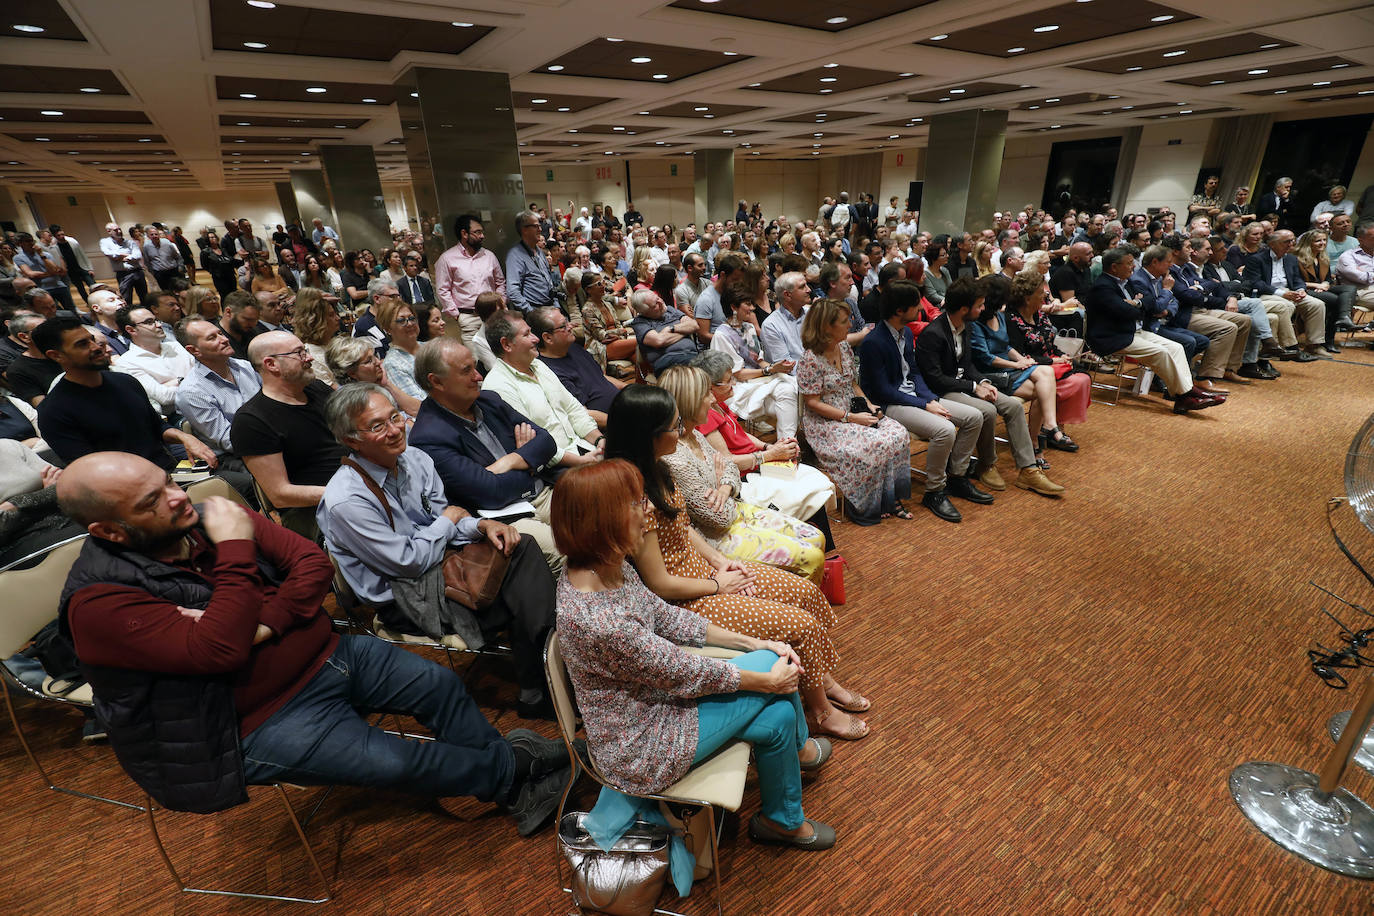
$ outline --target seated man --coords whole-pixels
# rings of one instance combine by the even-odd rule
[[[1355,233],[1357,245],[1344,252],[1333,266],[1336,276],[1341,283],[1355,288],[1355,302],[1364,310],[1374,310],[1374,221],[1361,223]]]
[[[1134,249],[1113,248],[1102,255],[1103,272],[1086,294],[1087,346],[1100,356],[1119,355],[1132,358],[1155,372],[1175,398],[1173,412],[1180,413],[1209,408],[1225,402],[1225,395],[1209,393],[1194,385],[1183,348],[1180,344],[1142,329],[1147,316],[1140,297],[1130,289],[1128,281],[1136,269]]]
[[[801,331],[804,317],[811,300],[810,293],[804,274],[798,271],[788,271],[780,275],[774,282],[774,289],[779,306],[762,322],[760,329],[760,340],[766,358],[771,362],[789,361],[797,366],[806,350],[802,342]]]
[[[386,628],[438,638],[444,633],[459,633],[472,648],[482,648],[487,634],[506,626],[509,630],[520,692],[518,711],[521,718],[552,718],[552,706],[546,695],[542,655],[545,638],[554,625],[554,581],[537,545],[510,526],[493,519],[476,520],[463,508],[448,505],[444,486],[429,454],[406,443],[407,422],[387,390],[367,382],[344,386],[332,396],[325,410],[331,430],[350,455],[328,483],[317,516],[326,544],[358,598],[375,608]],[[484,539],[510,559],[494,604],[480,611],[443,598],[442,566],[448,546],[459,547]]]
[[[609,406],[616,395],[628,382],[610,378],[603,372],[598,364],[574,338],[571,321],[556,307],[540,307],[532,310],[525,315],[531,329],[538,337],[539,361],[550,370],[596,422],[598,427],[604,430]]]
[[[559,451],[551,434],[531,422],[494,392],[481,390],[482,379],[470,350],[454,338],[440,338],[421,345],[416,355],[416,381],[429,395],[422,402],[408,441],[428,454],[435,464],[449,503],[473,511],[500,509],[522,501],[534,506],[534,517],[526,516],[513,522],[514,527],[537,542],[552,570],[560,572],[565,562],[557,550],[548,524],[552,474],[546,474]]]
[[[1256,252],[1246,258],[1241,280],[1248,294],[1260,299],[1270,316],[1280,345],[1286,348],[1295,348],[1298,340],[1291,319],[1295,315],[1301,318],[1308,344],[1305,351],[1298,351],[1293,358],[1301,362],[1313,361],[1325,342],[1326,305],[1308,294],[1296,256],[1290,253],[1294,245],[1294,234],[1290,231],[1281,229],[1270,234]]]
[[[482,390],[496,393],[511,407],[551,435],[558,450],[553,463],[560,467],[568,467],[595,462],[600,459],[603,435],[594,420],[551,371],[537,359],[537,339],[520,312],[508,310],[495,314],[485,323],[485,333],[489,345],[498,358],[482,385]]]
[[[179,384],[189,374],[193,359],[174,339],[167,338],[161,324],[150,309],[139,307],[132,309],[125,307],[118,312],[116,320],[131,344],[127,351],[113,360],[114,369],[132,376],[140,382],[154,408],[164,417],[173,418],[176,414],[175,397]]]
[[[993,490],[1006,490],[1006,483],[996,468],[995,424],[998,416],[1002,417],[1019,472],[1015,485],[1048,496],[1059,496],[1066,488],[1049,479],[1037,462],[1034,444],[1028,429],[1024,402],[1019,398],[1001,393],[973,365],[969,323],[972,315],[981,313],[984,297],[980,283],[968,278],[961,278],[948,286],[941,315],[926,327],[915,342],[915,360],[927,387],[936,396],[979,411],[982,421],[978,437],[979,480]]]
[[[218,473],[234,486],[251,505],[257,504],[251,477],[243,461],[232,451],[231,428],[237,410],[261,390],[261,381],[249,363],[232,357],[232,346],[219,325],[198,316],[179,321],[176,330],[179,341],[194,361],[186,377],[176,389],[176,410],[190,424],[195,435],[214,450],[218,459]]]
[[[1194,318],[1201,317],[1228,322],[1236,327],[1236,336],[1224,376],[1229,381],[1245,384],[1251,378],[1273,379],[1279,377],[1260,368],[1258,362],[1261,346],[1277,351],[1262,303],[1258,299],[1249,297],[1243,299],[1227,294],[1218,282],[1206,280],[1202,275],[1201,265],[1205,263],[1210,249],[1208,239],[1199,237],[1186,240],[1169,236],[1163,244],[1170,250],[1173,262],[1169,270],[1174,279],[1173,293],[1180,303],[1180,315],[1190,309]],[[1202,324],[1190,324],[1191,329],[1204,332]]]
[[[260,390],[237,409],[230,427],[231,450],[242,459],[265,496],[270,507],[280,511],[283,526],[313,539],[318,533],[314,511],[346,450],[336,442],[324,417],[324,405],[333,390],[309,372],[313,360],[300,340],[288,332],[269,332],[253,338],[248,354],[262,381]]]
[[[206,462],[213,468],[218,463],[214,452],[194,437],[169,424],[153,410],[140,383],[128,375],[108,371],[112,361],[103,340],[78,319],[58,317],[44,322],[33,331],[34,344],[61,367],[65,375],[38,406],[39,426],[44,438],[63,462],[70,463],[91,452],[120,451],[135,454],[169,471],[183,455]],[[175,456],[167,446],[179,447]]]
[[[990,504],[994,497],[978,489],[968,477],[968,468],[984,423],[981,411],[951,399],[941,400],[928,387],[916,364],[914,338],[908,324],[922,308],[921,288],[908,280],[893,281],[883,295],[880,314],[882,321],[860,346],[860,386],[869,398],[916,437],[927,441],[926,484],[922,504],[940,518],[955,523],[963,519],[948,497],[952,495],[975,503]]]
[[[32,336],[35,329],[50,320],[31,312],[15,314],[9,321],[10,336],[24,345],[24,349],[9,365],[4,372],[7,385],[14,396],[36,407],[45,399],[52,384],[62,373],[62,367],[48,357],[33,341]]]
[[[630,325],[636,336],[640,350],[655,373],[674,365],[686,365],[697,353],[697,344],[694,336],[698,331],[698,320],[664,303],[661,297],[651,289],[643,288],[634,291],[630,298],[630,305],[636,316]]]
[[[254,294],[244,290],[236,290],[224,297],[221,305],[222,309],[220,327],[231,343],[236,358],[248,359],[248,347],[250,343],[259,332],[258,326],[260,317],[259,304]]]
[[[1202,354],[1194,385],[1206,391],[1225,394],[1214,382],[1222,378],[1236,335],[1236,328],[1222,321],[1226,326],[1204,319],[1202,324],[1209,330],[1206,334],[1189,326],[1192,321],[1191,308],[1185,308],[1172,291],[1176,281],[1169,270],[1173,260],[1170,250],[1162,245],[1151,245],[1141,253],[1141,265],[1134,271],[1130,281],[1130,288],[1141,297],[1143,312],[1148,316],[1144,324],[1144,329],[1184,346],[1185,356],[1191,366],[1194,357]]]
[[[490,726],[453,671],[369,636],[337,635],[321,606],[333,574],[327,557],[315,545],[218,496],[197,508],[157,465],[131,455],[105,451],[72,462],[59,479],[58,496],[62,510],[91,533],[69,575],[58,615],[70,633],[120,761],[159,804],[181,810],[216,811],[246,800],[244,785],[289,782],[309,785],[348,784],[440,796],[469,795],[504,806],[525,836],[549,819],[568,780],[565,748],[521,729],[504,739]],[[415,716],[435,733],[435,741],[413,741],[387,734],[364,717],[377,707]],[[190,759],[205,763],[166,766]]]

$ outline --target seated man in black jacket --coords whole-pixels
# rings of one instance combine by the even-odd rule
[[[1149,318],[1138,296],[1131,291],[1128,283],[1135,269],[1135,249],[1115,248],[1103,253],[1103,272],[1086,294],[1087,347],[1102,357],[1117,354],[1132,358],[1155,372],[1175,396],[1174,411],[1178,413],[1204,409],[1224,403],[1226,396],[1206,392],[1194,385],[1183,347],[1178,343],[1141,329]]]
[[[1066,488],[1049,479],[1037,462],[1025,415],[1025,402],[1019,398],[1002,393],[974,367],[968,322],[971,314],[980,313],[985,296],[979,283],[969,278],[960,278],[948,286],[941,315],[924,329],[915,344],[916,363],[929,389],[939,397],[979,410],[982,415],[977,451],[980,482],[994,490],[1006,490],[1006,483],[996,468],[995,424],[999,414],[1003,419],[1019,473],[1015,485],[1048,496],[1060,495]]]
[[[520,517],[505,516],[518,531],[537,542],[556,577],[565,562],[556,548],[548,522],[555,460],[559,450],[552,436],[507,404],[497,393],[481,390],[482,378],[471,351],[457,339],[442,337],[423,343],[415,353],[414,379],[426,392],[408,440],[432,458],[450,504],[477,514],[485,510],[500,510],[518,503],[528,503]]]

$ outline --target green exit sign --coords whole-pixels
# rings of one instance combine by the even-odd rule
[[[552,182],[554,179],[554,173],[552,169],[546,169],[546,181]]]
[[[670,176],[677,176],[678,172],[677,164],[673,163],[675,164],[670,164]]]
[[[77,206],[77,200],[75,196],[68,196],[67,199],[68,205],[73,207]]]

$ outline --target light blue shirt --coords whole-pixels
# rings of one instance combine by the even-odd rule
[[[771,364],[787,358],[799,363],[802,355],[806,351],[802,342],[801,330],[806,310],[801,315],[794,318],[785,307],[779,306],[761,324],[761,340],[765,356]]]
[[[12,260],[16,267],[25,266],[37,272],[44,273],[49,269],[44,260],[47,255],[41,247],[35,245],[33,257],[28,255],[16,246],[16,250]],[[45,289],[65,288],[67,284],[62,278],[55,276],[50,276],[35,281],[38,286]],[[62,264],[62,260],[48,257],[55,267]]]
[[[725,322],[722,304],[718,292],[712,283],[708,281],[695,300],[693,311],[693,317],[699,320],[704,318],[710,321],[710,329],[713,334],[720,324]]]
[[[350,456],[384,490],[394,518],[394,530],[385,510],[355,468],[342,465],[329,481],[317,510],[317,520],[327,546],[347,582],[365,604],[392,602],[392,578],[417,578],[443,560],[446,548],[471,543],[483,538],[476,518],[468,517],[455,524],[441,514],[448,505],[441,480],[429,455],[418,448],[407,448],[392,472],[356,454]]]
[[[333,228],[325,225],[322,229],[316,229],[312,231],[312,241],[317,247],[321,245],[323,239],[339,240],[337,234]]]
[[[560,282],[555,271],[549,266],[543,252],[537,248],[533,252],[522,242],[517,242],[508,252],[506,260],[506,292],[508,305],[526,312],[534,308],[552,304],[554,300],[554,290]]]
[[[243,404],[257,394],[261,387],[260,379],[248,361],[230,358],[228,368],[233,381],[229,382],[197,360],[190,373],[179,385],[174,399],[178,413],[190,422],[196,436],[214,448],[221,455],[231,451],[230,430],[235,413]]]

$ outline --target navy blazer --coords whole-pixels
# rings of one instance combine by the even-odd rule
[[[876,404],[884,408],[894,405],[922,408],[937,398],[927,385],[916,364],[914,339],[911,329],[904,324],[901,328],[901,350],[885,322],[875,327],[860,345],[860,385],[866,396]],[[908,377],[913,381],[916,392],[914,396],[899,389],[901,385]]]
[[[490,421],[498,439],[508,452],[518,453],[529,465],[529,470],[512,470],[496,475],[485,468],[497,459],[473,432],[453,414],[428,398],[422,401],[408,443],[423,450],[433,459],[450,503],[470,510],[499,508],[534,495],[539,470],[551,460],[559,450],[551,435],[512,408],[494,392],[482,391],[476,404]],[[535,428],[535,437],[519,449],[515,446],[514,428],[519,423],[528,423]]]
[[[1140,297],[1143,315],[1142,328],[1147,331],[1155,331],[1162,325],[1169,325],[1177,314],[1179,306],[1178,301],[1171,291],[1162,287],[1162,279],[1157,280],[1142,267],[1137,267],[1128,282],[1129,287]],[[1154,289],[1156,283],[1160,284],[1160,294],[1156,296]]]
[[[962,357],[956,356],[951,326],[946,315],[942,313],[923,330],[915,345],[917,365],[929,389],[940,397],[953,391],[973,395],[978,383],[986,378],[985,374],[978,371],[973,364],[970,323],[966,321],[960,333]],[[870,336],[879,331],[876,327]]]
[[[1095,354],[1106,356],[1128,347],[1134,339],[1137,322],[1143,322],[1146,316],[1141,305],[1127,300],[1114,276],[1102,273],[1089,289],[1084,300],[1087,345]]]
[[[1271,282],[1274,263],[1274,252],[1269,246],[1262,246],[1257,252],[1247,257],[1241,279],[1246,292],[1253,296],[1273,295],[1277,289]],[[1297,258],[1292,253],[1283,256],[1282,265],[1286,279],[1285,289],[1301,291],[1306,289],[1306,284],[1302,277]]]
[[[435,302],[433,285],[430,280],[418,275],[414,279],[418,282],[422,296],[419,302],[424,303],[431,303]],[[403,300],[408,304],[415,304],[411,288],[410,277],[396,282],[397,289]]]

